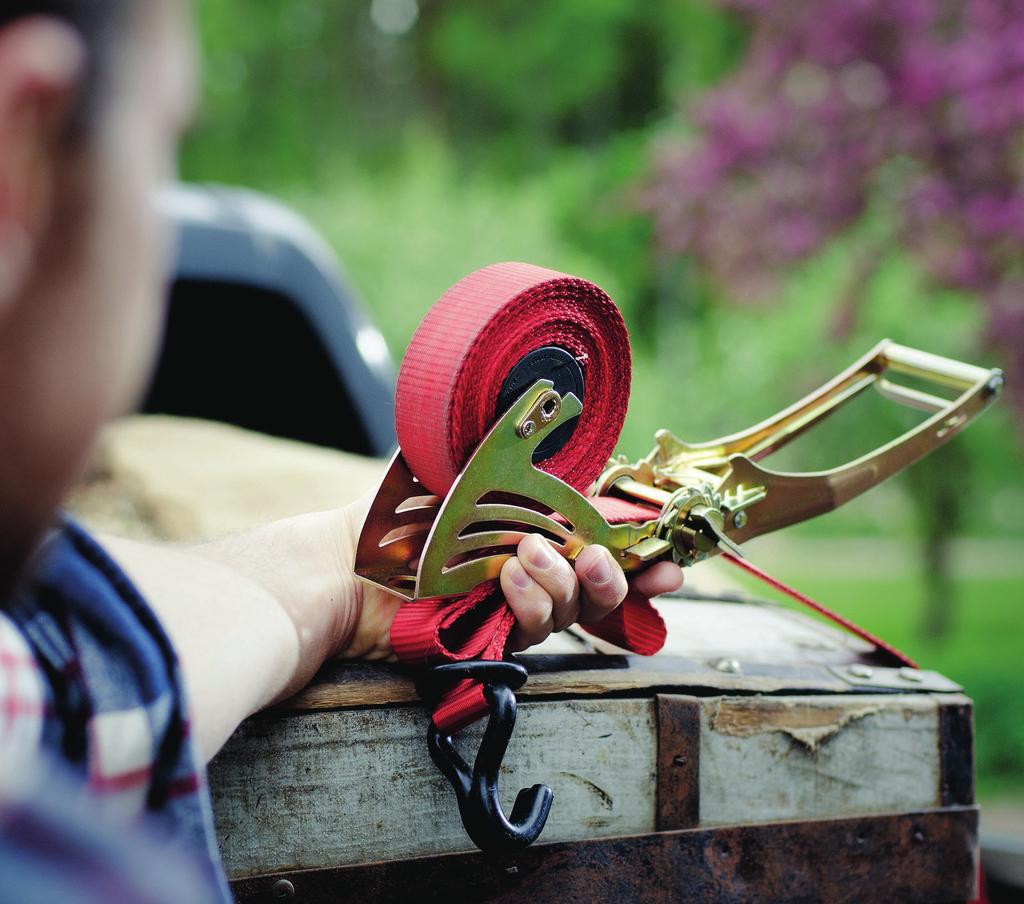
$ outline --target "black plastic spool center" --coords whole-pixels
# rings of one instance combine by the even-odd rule
[[[551,380],[556,391],[563,396],[571,392],[583,403],[585,391],[582,367],[574,356],[565,349],[558,346],[546,346],[530,352],[515,364],[503,382],[496,404],[496,417],[502,416],[521,395],[539,379]],[[575,429],[580,418],[576,417],[557,427],[548,434],[533,452],[532,461],[536,463],[546,460],[558,452],[568,441]]]

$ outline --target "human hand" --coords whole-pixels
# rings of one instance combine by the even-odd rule
[[[572,565],[560,555],[544,537],[535,534],[526,536],[518,545],[516,555],[505,562],[500,575],[501,589],[518,623],[509,638],[509,650],[519,651],[542,642],[553,632],[562,630],[574,623],[593,624],[604,618],[621,603],[627,592],[627,580],[621,568],[605,547],[594,545],[583,548]],[[336,654],[341,658],[394,659],[389,639],[391,623],[402,603],[402,599],[377,587],[356,581],[353,594],[354,616]],[[678,589],[683,581],[681,568],[670,562],[659,562],[633,577],[633,586],[648,597]],[[365,505],[358,503],[352,507],[351,556],[354,560],[355,541],[365,512]]]
[[[524,538],[517,547],[517,555],[506,562],[501,571],[500,583],[507,602],[516,617],[517,624],[510,637],[509,650],[519,651],[542,642],[551,634],[578,622],[585,625],[597,623],[613,611],[623,600],[627,591],[627,580],[619,564],[605,547],[596,545],[585,547],[572,564],[556,552],[550,543],[540,535],[533,534]],[[679,589],[683,581],[681,569],[671,562],[659,562],[634,577],[633,585],[647,597]]]

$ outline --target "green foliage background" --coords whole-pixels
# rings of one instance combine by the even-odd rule
[[[745,46],[743,23],[706,0],[567,0],[532,4],[511,0],[346,0],[220,0],[197,5],[205,70],[203,112],[182,156],[183,178],[248,185],[281,197],[309,218],[330,240],[398,359],[428,305],[450,284],[477,267],[500,260],[526,260],[583,276],[605,288],[624,311],[635,347],[633,395],[621,449],[634,456],[647,452],[654,430],[667,425],[685,439],[702,440],[743,427],[800,397],[885,337],[976,363],[995,364],[981,344],[982,310],[971,298],[930,288],[911,262],[885,244],[885,210],[870,211],[858,228],[791,276],[773,305],[736,307],[689,262],[661,258],[638,202],[657,142],[686,128],[669,115],[734,67]],[[1024,539],[1024,499],[1020,431],[1002,405],[917,469],[824,519],[793,529],[793,537],[875,536],[909,551],[906,578],[884,588],[847,579],[831,595],[850,615],[882,618],[876,600],[887,597],[916,612],[931,591],[912,552],[935,519],[954,519],[958,530],[1009,550]],[[1006,702],[1012,686],[976,648],[1003,624],[1001,643],[1024,640],[1023,578],[962,585],[952,636],[940,642],[922,642],[910,620],[894,620],[895,639],[961,669],[954,675],[978,696],[981,775],[994,786],[1024,782],[1024,742],[1019,735],[1023,704]],[[784,467],[828,467],[869,449],[907,424],[881,401],[858,405],[777,463]],[[880,265],[864,286],[860,317],[847,337],[834,339],[837,311],[867,256],[881,256]],[[385,28],[413,14],[416,20],[400,35]],[[811,562],[789,577],[819,580]]]

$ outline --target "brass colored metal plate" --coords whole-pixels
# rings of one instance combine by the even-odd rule
[[[566,558],[572,560],[586,544],[602,544],[617,554],[624,567],[637,567],[641,561],[625,551],[652,534],[657,523],[610,525],[584,496],[563,481],[533,466],[532,452],[548,433],[582,412],[582,405],[575,395],[558,396],[549,380],[541,380],[528,390],[491,429],[452,486],[427,539],[417,577],[417,597],[449,596],[466,593],[482,581],[495,578],[519,541],[530,532],[542,532]]]

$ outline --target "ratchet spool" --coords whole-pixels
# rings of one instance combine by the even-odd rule
[[[551,381],[553,390],[562,396],[572,392],[581,402],[585,400],[585,385],[582,368],[576,358],[566,350],[557,346],[546,346],[527,354],[514,366],[502,385],[495,412],[496,419],[505,413],[537,380],[546,379]],[[538,446],[532,455],[532,462],[536,464],[549,458],[563,447],[575,429],[578,419],[575,418],[552,431]]]
[[[502,412],[538,379],[549,378],[557,387],[570,389],[581,379],[587,403],[577,422],[538,452],[540,467],[582,492],[598,476],[614,448],[624,421],[629,395],[631,364],[628,336],[621,315],[609,297],[591,282],[532,265],[504,262],[478,270],[457,283],[432,307],[415,333],[402,363],[396,389],[396,426],[399,443],[410,472],[432,493],[444,497],[467,460]]]

